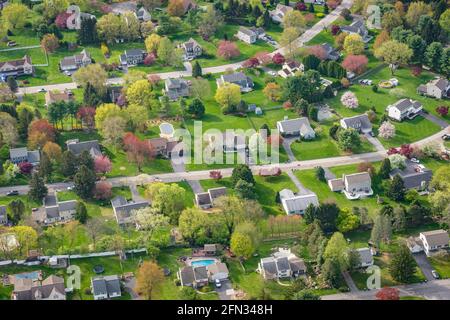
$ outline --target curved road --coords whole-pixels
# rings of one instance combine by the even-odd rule
[[[343,0],[343,2],[334,10],[317,23],[307,30],[298,38],[293,43],[294,48],[302,47],[304,43],[309,41],[322,31],[333,23],[339,16],[343,9],[351,7],[354,0]],[[52,90],[58,90],[62,91],[66,89],[72,90],[77,88],[77,84],[73,82],[69,83],[66,83],[28,87],[23,87],[19,88],[18,94],[31,94],[40,92],[43,89],[47,91]],[[244,61],[236,63],[212,67],[204,68],[202,73],[206,74],[209,73],[213,74],[218,73],[222,73],[230,69],[234,70],[239,69]],[[192,75],[191,71],[172,71],[174,72],[158,73],[156,74],[162,79],[183,77],[187,77]],[[107,80],[107,84],[119,84],[123,83],[123,78],[111,78]],[[272,55],[278,52],[283,53],[287,52],[285,48],[281,48],[271,53]]]

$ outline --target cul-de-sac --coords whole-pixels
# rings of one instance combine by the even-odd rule
[[[450,300],[450,8],[448,0],[128,0],[0,0],[0,300]]]

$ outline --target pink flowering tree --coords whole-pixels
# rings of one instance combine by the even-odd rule
[[[315,45],[308,49],[308,53],[315,56],[321,60],[325,60],[327,57],[327,53],[323,47],[319,45]]]
[[[162,80],[160,76],[156,74],[152,74],[148,75],[148,81],[151,83],[149,84],[155,85],[157,84]]]
[[[341,98],[341,103],[346,107],[350,109],[353,109],[358,108],[359,104],[358,100],[355,94],[349,91],[348,91],[344,93]]]
[[[340,26],[336,25],[332,25],[331,28],[331,32],[333,36],[338,34],[339,33],[341,29],[340,30]]]
[[[151,65],[155,62],[156,58],[155,54],[153,53],[148,53],[143,62],[145,66],[146,64],[147,66]]]
[[[253,57],[243,62],[242,67],[245,68],[254,68],[258,66],[259,64],[259,60],[257,58]]]
[[[269,52],[262,51],[264,52],[259,52],[255,54],[254,58],[256,58],[259,62],[259,64],[264,65],[266,65],[272,62],[272,59]]]
[[[394,137],[396,132],[396,128],[395,127],[391,122],[387,121],[386,121],[382,123],[378,130],[379,134],[378,134],[381,138],[386,139],[390,139]]]
[[[55,25],[60,29],[66,29],[67,27],[67,20],[71,13],[64,12],[59,14],[58,15],[55,20]]]
[[[112,196],[112,184],[106,181],[100,181],[95,185],[94,194],[94,198],[98,200],[107,200],[111,198]]]
[[[236,44],[230,41],[223,40],[219,42],[217,53],[218,56],[226,60],[230,60],[231,59],[239,56],[240,52]]]
[[[105,174],[111,171],[112,167],[112,164],[110,160],[107,156],[99,156],[94,159],[94,166],[95,172],[101,174]]]
[[[280,53],[276,53],[272,58],[272,62],[275,64],[280,65],[284,63],[285,61],[285,57]]]
[[[307,7],[305,3],[299,2],[298,2],[295,7],[297,10],[302,11],[306,11],[307,9]]]
[[[347,70],[347,71],[357,73],[355,74],[360,74],[364,72],[368,63],[368,58],[364,55],[348,55],[344,60],[342,63],[342,67]]]

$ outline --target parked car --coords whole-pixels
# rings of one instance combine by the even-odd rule
[[[420,163],[420,161],[419,160],[415,158],[411,158],[410,161],[414,163]]]
[[[38,91],[44,93],[46,92],[46,89],[44,88],[42,88]]]
[[[435,279],[439,279],[440,277],[437,271],[436,270],[432,270],[431,272],[433,276]]]
[[[10,191],[5,195],[10,196],[15,196],[19,195],[19,191],[15,190],[11,190],[13,191]]]
[[[267,72],[269,73],[268,74],[272,76],[276,76],[277,74],[275,71],[271,70]]]
[[[13,47],[17,45],[16,41],[8,41],[7,44],[8,47]]]
[[[222,285],[219,279],[217,279],[216,278],[215,283],[216,288],[220,288]]]
[[[442,139],[445,140],[450,140],[450,134],[444,134],[443,136],[442,134]]]

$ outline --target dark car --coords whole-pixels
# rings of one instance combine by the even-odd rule
[[[450,140],[450,134],[444,134],[443,136],[442,134],[442,139],[445,140]]]
[[[15,190],[11,190],[13,191],[10,191],[5,195],[10,196],[15,196],[19,195],[19,191]]]

